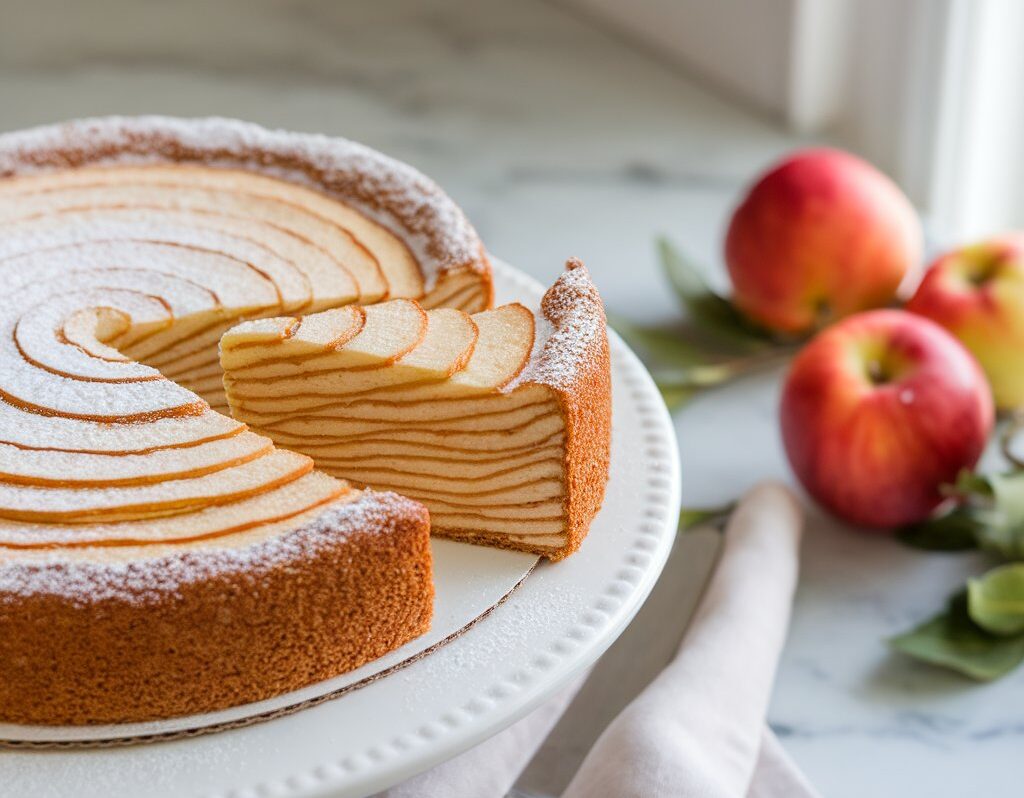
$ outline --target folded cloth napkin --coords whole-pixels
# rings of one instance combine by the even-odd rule
[[[744,798],[814,798],[816,794],[764,724],[777,661],[785,636],[796,577],[802,514],[798,503],[785,486],[764,483],[745,494],[727,525],[721,559],[674,660],[615,719],[596,742],[562,798]],[[539,742],[572,700],[577,684],[513,726],[459,757],[382,794],[386,798],[433,798],[462,796],[501,798],[536,751]]]
[[[674,661],[604,731],[565,793],[563,798],[617,798],[675,796],[683,798],[740,798],[748,793],[761,747],[762,732],[778,658],[784,641],[797,574],[798,550],[803,515],[791,492],[779,485],[760,485],[745,495],[727,525],[722,557]]]
[[[763,733],[757,762],[747,798],[819,798],[819,794],[811,785],[783,748],[773,733],[765,726]]]

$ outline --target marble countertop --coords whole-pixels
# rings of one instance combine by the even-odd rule
[[[535,0],[463,2],[275,2],[263,0],[158,4],[104,1],[76,4],[39,0],[5,9],[0,34],[0,130],[74,117],[115,113],[216,114],[246,118],[262,124],[351,136],[409,162],[436,178],[461,203],[494,253],[548,282],[568,255],[587,261],[611,311],[648,319],[671,316],[678,312],[652,252],[654,236],[664,232],[707,265],[712,280],[724,284],[718,261],[722,228],[745,178],[799,141],[557,6]],[[929,615],[978,563],[970,556],[939,556],[909,551],[886,539],[860,536],[815,513],[806,539],[801,584],[769,719],[784,744],[824,795],[835,797],[1001,794],[1012,777],[1024,732],[1024,672],[983,687],[890,656],[882,639]],[[698,398],[676,417],[684,469],[684,501],[691,505],[720,504],[762,477],[789,478],[775,423],[779,375],[765,375]]]

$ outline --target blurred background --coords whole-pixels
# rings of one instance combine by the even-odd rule
[[[354,0],[135,0],[0,0],[0,131],[82,116],[151,113],[234,116],[271,126],[349,136],[412,164],[437,180],[464,208],[493,254],[549,283],[570,254],[588,263],[611,312],[651,321],[678,317],[678,303],[661,274],[653,242],[662,233],[683,245],[716,287],[727,287],[720,254],[723,229],[746,181],[781,154],[812,141],[839,144],[868,158],[900,183],[923,214],[931,243],[945,245],[1024,224],[1024,47],[1024,3],[1013,0],[532,0]],[[978,773],[1004,785],[1024,731],[1013,708],[1024,701],[1024,675],[967,691],[957,678],[887,656],[883,638],[930,614],[963,575],[964,562],[920,555],[886,540],[869,546],[818,518],[808,538],[794,620],[769,720],[780,738],[824,795],[966,795],[978,787]],[[777,380],[769,375],[697,397],[676,419],[684,467],[684,503],[720,505],[763,476],[789,474],[776,432]]]

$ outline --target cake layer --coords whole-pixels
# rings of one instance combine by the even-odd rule
[[[427,331],[417,338],[416,314],[386,312],[387,304],[367,309],[363,329],[354,337],[337,341],[329,331],[335,321],[322,314],[245,323],[227,331],[221,343],[225,388],[233,415],[280,444],[314,457],[318,468],[359,485],[392,490],[423,502],[430,509],[433,534],[536,552],[557,560],[576,550],[599,504],[607,476],[609,395],[607,346],[602,305],[582,265],[573,262],[544,298],[540,325],[528,309],[512,304],[461,319],[457,311],[426,311]],[[397,353],[387,350],[372,362],[362,357],[361,337],[417,343]],[[309,323],[322,330],[323,347],[298,347],[290,341]]]

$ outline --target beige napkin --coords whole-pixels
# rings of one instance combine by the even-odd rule
[[[747,798],[819,798],[819,794],[812,786],[783,748],[773,733],[765,726],[762,736],[760,751]]]
[[[674,660],[621,712],[599,738],[566,791],[563,798],[661,798],[671,796],[692,798],[812,798],[816,795],[764,724],[778,656],[784,641],[796,576],[802,513],[792,494],[782,485],[764,484],[747,492],[728,524],[720,562]],[[381,794],[386,798],[502,798],[574,696],[578,683],[507,730],[445,764]]]

